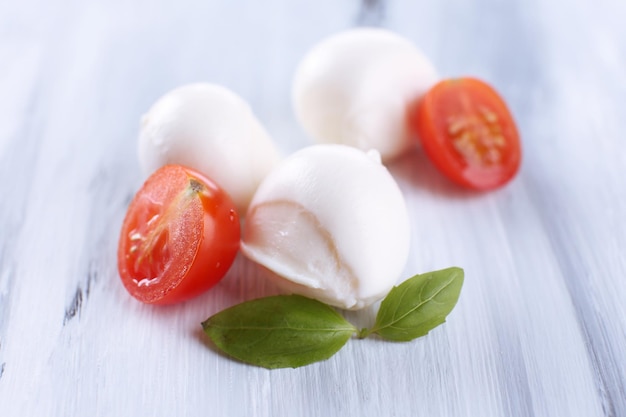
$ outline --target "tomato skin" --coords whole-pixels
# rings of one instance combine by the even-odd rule
[[[222,279],[232,264],[239,248],[240,230],[239,217],[230,196],[216,184],[196,171],[179,165],[166,165],[149,177],[135,196],[129,207],[123,223],[118,248],[118,269],[123,284],[130,294],[141,302],[152,304],[169,304],[183,301],[203,293]]]
[[[510,181],[518,171],[521,161],[521,146],[518,131],[513,118],[505,102],[491,86],[475,78],[444,79],[430,89],[426,94],[409,112],[409,124],[417,134],[428,157],[443,174],[456,183],[465,187],[477,190],[487,190],[499,187]]]

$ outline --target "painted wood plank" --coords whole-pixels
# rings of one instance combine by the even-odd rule
[[[180,2],[68,2],[61,8],[42,1],[0,3],[0,362],[0,412],[1,416],[70,415],[185,415],[280,416],[285,415],[626,416],[626,216],[626,153],[623,149],[626,120],[621,113],[626,104],[626,4],[617,0],[532,2],[494,0],[318,2],[293,1],[239,2],[185,0]],[[254,297],[278,293],[253,264],[240,256],[225,280],[210,292],[190,302],[162,309],[141,305],[124,293],[114,264],[119,227],[129,200],[142,181],[135,152],[139,118],[162,93],[180,84],[196,81],[220,82],[245,97],[286,154],[310,143],[293,118],[290,102],[290,78],[303,52],[323,36],[359,24],[386,26],[414,40],[431,57],[444,76],[473,74],[493,82],[511,104],[524,139],[524,165],[518,178],[503,190],[481,195],[460,191],[443,180],[418,149],[389,166],[405,195],[411,213],[413,240],[405,275],[458,264],[466,269],[466,283],[458,305],[446,324],[411,344],[354,339],[332,359],[303,368],[269,371],[234,362],[215,351],[201,334],[199,322],[223,308]],[[359,326],[372,323],[376,308],[345,314]]]

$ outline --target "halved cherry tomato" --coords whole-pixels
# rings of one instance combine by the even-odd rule
[[[473,189],[484,190],[496,188],[506,183],[514,177],[519,168],[521,159],[521,147],[518,132],[513,118],[504,101],[492,87],[482,81],[472,78],[444,80],[435,85],[410,112],[410,124],[418,134],[427,155],[438,169],[450,179],[459,184]]]
[[[239,218],[234,205],[229,196],[216,184],[192,169],[176,165],[166,165],[151,175],[135,196],[128,209],[122,228],[118,249],[118,268],[123,284],[133,297],[145,303],[164,304],[179,302],[200,294],[215,285],[228,271],[238,251],[240,235]]]

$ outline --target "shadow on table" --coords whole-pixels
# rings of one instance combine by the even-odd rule
[[[417,192],[422,192],[450,199],[468,199],[480,197],[484,194],[477,191],[462,188],[446,178],[443,174],[439,172],[425,154],[421,148],[413,149],[387,164],[389,171],[401,185],[405,184],[413,189]]]

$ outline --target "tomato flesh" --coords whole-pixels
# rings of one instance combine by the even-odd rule
[[[410,113],[410,124],[417,133],[425,152],[439,170],[456,183],[469,188],[481,190],[493,189],[510,181],[518,171],[521,160],[521,148],[518,131],[512,116],[505,103],[495,90],[487,84],[474,78],[462,78],[441,81],[431,89]]]
[[[156,171],[136,194],[128,209],[122,228],[118,249],[118,270],[124,285],[131,295],[142,302],[154,304],[167,304],[183,301],[200,294],[215,285],[228,271],[238,251],[240,234],[239,218],[234,205],[229,196],[216,184],[192,169],[176,165],[167,165]]]

